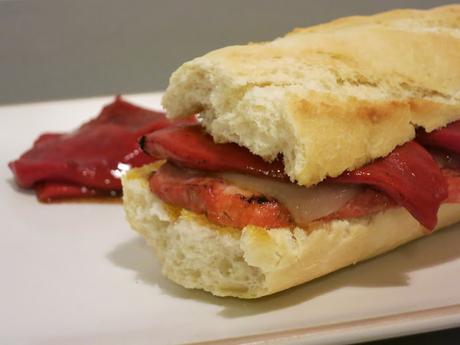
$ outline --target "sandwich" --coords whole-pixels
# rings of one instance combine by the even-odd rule
[[[453,5],[427,10],[397,10],[366,17],[348,17],[308,28],[297,29],[274,41],[222,48],[183,64],[172,75],[162,103],[170,119],[199,114],[199,124],[173,126],[143,136],[139,142],[145,153],[163,158],[161,162],[131,170],[122,178],[124,205],[128,222],[154,248],[166,277],[187,288],[203,289],[217,296],[255,298],[281,291],[383,253],[459,221],[460,215],[460,5]]]

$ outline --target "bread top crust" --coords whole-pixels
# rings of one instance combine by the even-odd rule
[[[163,99],[163,104],[170,117],[178,117],[200,112],[205,127],[217,142],[235,142],[270,161],[280,153],[284,155],[286,170],[291,179],[302,185],[314,185],[328,176],[337,176],[346,170],[352,170],[389,153],[397,146],[414,138],[417,126],[432,131],[460,118],[460,5],[451,5],[425,11],[413,10],[398,10],[367,17],[350,17],[305,29],[297,29],[283,37],[270,42],[228,47],[214,51],[184,64],[173,74]]]

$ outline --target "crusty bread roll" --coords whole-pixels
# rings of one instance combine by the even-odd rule
[[[211,223],[204,216],[166,205],[149,190],[148,178],[157,166],[151,165],[129,171],[123,178],[124,205],[128,221],[135,230],[145,238],[157,255],[162,265],[163,274],[177,283],[188,288],[204,289],[218,296],[232,296],[242,298],[256,298],[283,290],[385,252],[428,233],[404,208],[395,208],[370,216],[355,219],[313,223],[308,229],[266,229],[248,225],[243,230],[218,226]],[[444,204],[439,210],[437,230],[460,220],[460,204]]]
[[[214,51],[184,64],[171,77],[163,102],[169,116],[178,117],[200,112],[207,130],[217,142],[235,142],[250,149],[254,153],[270,160],[282,153],[285,161],[286,171],[292,181],[308,186],[319,182],[327,176],[337,176],[346,170],[352,170],[376,158],[386,155],[399,145],[412,139],[418,126],[430,131],[460,118],[460,5],[451,5],[426,11],[410,10],[398,10],[367,17],[351,17],[304,29],[297,29],[284,37],[270,42],[228,47]]]
[[[200,113],[204,126],[217,142],[235,142],[269,161],[283,154],[286,171],[292,182],[308,187],[318,183],[329,176],[334,177],[388,154],[397,146],[413,139],[417,126],[431,131],[460,118],[460,5],[452,5],[427,11],[399,10],[368,17],[351,17],[306,29],[297,29],[284,37],[271,42],[223,48],[184,64],[172,76],[162,103],[171,118]],[[154,248],[162,264],[163,274],[185,287],[205,289],[216,295],[255,298],[277,292],[385,252],[428,233],[426,229],[403,207],[395,207],[363,217],[328,221],[314,221],[305,227],[268,229],[249,225],[241,229],[219,226],[208,221],[206,216],[166,205],[150,191],[148,180],[156,166],[148,166],[131,171],[123,177],[124,203],[128,221]],[[443,204],[438,213],[437,230],[460,220],[460,204]]]

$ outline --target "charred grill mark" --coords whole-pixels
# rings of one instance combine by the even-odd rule
[[[146,152],[144,148],[146,143],[146,137],[145,135],[141,137],[138,142],[140,147],[142,151]]]
[[[222,215],[228,220],[226,221],[232,221],[233,219],[230,214],[229,215],[227,211],[223,211]]]
[[[245,203],[251,204],[255,204],[262,205],[276,202],[275,200],[267,198],[266,196],[262,195],[253,195],[249,196],[249,197],[242,194],[239,194],[239,199]]]
[[[257,196],[258,195],[254,195],[249,198],[248,197],[248,202],[251,203],[256,203],[260,205],[268,203],[273,202],[273,200],[269,200],[268,198],[263,195]]]

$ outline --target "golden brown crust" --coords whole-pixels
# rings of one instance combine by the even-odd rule
[[[339,30],[348,26],[363,25],[367,24],[382,23],[390,21],[395,22],[399,22],[401,26],[408,23],[413,26],[412,21],[416,21],[420,26],[444,28],[446,29],[459,27],[460,17],[459,5],[447,5],[434,8],[428,11],[424,10],[404,9],[399,9],[381,13],[371,16],[352,16],[337,19],[325,24],[318,25],[308,28],[297,28],[291,33],[296,33],[300,31],[314,32],[323,31]]]
[[[368,17],[352,17],[305,29],[297,29],[284,37],[271,42],[223,48],[184,64],[172,76],[163,103],[170,116],[184,116],[200,110],[207,129],[218,142],[236,142],[270,161],[281,152],[285,157],[287,172],[292,179],[304,185],[314,184],[329,176],[337,176],[345,170],[353,169],[390,152],[397,146],[414,138],[416,127],[423,127],[430,131],[460,118],[460,5],[451,5],[426,11],[410,10],[399,10]]]

